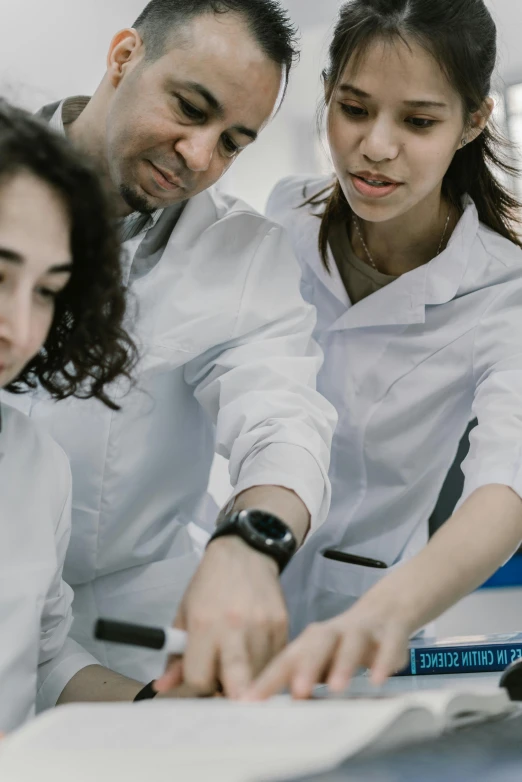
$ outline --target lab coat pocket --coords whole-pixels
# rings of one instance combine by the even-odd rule
[[[333,561],[325,558],[318,551],[312,570],[312,574],[308,596],[308,622],[330,619],[347,610],[356,602],[358,598],[391,572],[393,568],[381,569],[361,566]]]

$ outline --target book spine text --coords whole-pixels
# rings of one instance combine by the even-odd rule
[[[409,664],[396,675],[423,675],[461,673],[496,672],[502,671],[514,660],[522,658],[522,644],[506,644],[504,645],[492,645],[413,648],[409,649],[410,657]]]

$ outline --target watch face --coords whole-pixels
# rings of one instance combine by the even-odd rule
[[[264,537],[269,538],[275,541],[282,541],[288,536],[288,530],[276,517],[267,513],[254,511],[249,513],[249,521],[252,527]]]

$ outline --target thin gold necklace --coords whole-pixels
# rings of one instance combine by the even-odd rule
[[[380,272],[365,242],[360,229],[358,217],[353,213],[353,221],[369,263],[376,271]],[[451,215],[451,208],[449,209],[444,228],[437,252],[435,257],[439,255],[441,251],[446,235]]]

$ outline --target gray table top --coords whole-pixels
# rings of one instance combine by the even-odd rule
[[[355,757],[347,761],[334,771],[307,778],[300,778],[294,782],[363,782],[520,782],[522,778],[522,713],[507,720],[501,720],[459,730],[453,734],[373,756]]]
[[[348,760],[336,770],[311,777],[301,777],[294,782],[383,782],[522,782],[522,704],[521,711],[512,717],[466,728],[439,738],[401,747],[378,754],[359,755]],[[399,677],[390,680],[382,689],[387,693],[402,693],[428,689],[464,687],[497,688],[500,674],[464,674],[462,675]],[[351,694],[363,695],[372,689],[365,677],[357,677],[350,689]],[[321,695],[326,691],[318,687],[317,694]]]

